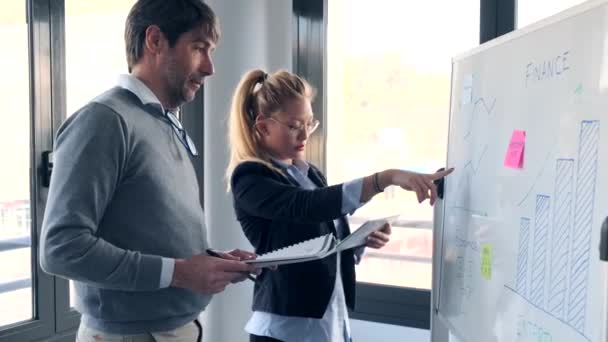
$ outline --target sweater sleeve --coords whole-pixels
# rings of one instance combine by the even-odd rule
[[[110,202],[123,174],[128,156],[128,134],[126,124],[120,116],[102,104],[91,103],[75,114],[58,130],[54,155],[54,164],[40,239],[40,265],[47,272],[102,288],[135,291],[147,291],[160,288],[162,261],[160,256],[143,254],[139,252],[120,248],[99,237],[98,226],[103,219],[104,211]]]
[[[342,216],[342,184],[308,190],[288,184],[281,180],[276,173],[261,163],[251,162],[244,162],[236,168],[231,178],[231,186],[236,206],[240,207],[246,212],[266,219],[287,221],[298,223],[318,223],[332,220]]]

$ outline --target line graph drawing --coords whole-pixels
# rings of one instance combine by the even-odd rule
[[[548,238],[550,215],[550,197],[545,195],[537,195],[535,217],[535,228],[533,234],[533,241],[531,275],[530,294],[530,300],[540,307],[544,307],[545,298],[546,264]]]
[[[484,157],[488,149],[488,145],[485,145],[480,156],[477,161],[476,166],[474,165],[472,160],[470,160],[464,165],[464,169],[467,170],[467,169],[471,171],[472,172],[468,175],[471,176],[475,176],[479,170],[480,167]]]
[[[461,194],[461,198],[457,205],[452,206],[449,208],[468,212],[474,215],[484,216],[486,217],[489,215],[484,211],[469,207],[468,203],[470,199],[467,195],[469,194],[468,189],[473,186],[475,177],[477,177],[488,148],[487,144],[483,149],[479,157],[475,162],[472,160],[467,161],[461,169],[463,171],[459,171],[454,175],[458,177],[456,188],[457,189],[456,193]],[[457,168],[458,171],[461,168]]]
[[[480,156],[475,163],[471,160],[467,161],[462,168],[459,179],[457,187],[459,193],[466,190],[473,185],[473,180],[477,175],[481,166],[481,164],[486,153],[488,148],[487,144],[482,151]]]
[[[572,224],[573,183],[574,171],[574,159],[557,159],[556,164],[555,186],[554,201],[554,214],[550,263],[550,268],[548,302],[548,310],[557,317],[565,318],[565,307],[566,299],[569,253],[568,249]]]
[[[544,173],[549,163],[550,158],[553,153],[553,150],[548,153],[547,154],[542,165],[534,179],[534,180],[526,193],[523,197],[518,203],[518,207],[521,207],[529,197],[535,188],[539,180]],[[554,144],[552,144],[552,146],[557,146]]]
[[[473,124],[477,116],[478,109],[482,107],[485,112],[486,116],[492,116],[493,112],[496,102],[496,98],[489,101],[489,106],[484,97],[479,97],[474,103],[469,120],[467,124],[467,129],[465,133],[464,138],[466,140],[471,136],[473,129]]]
[[[530,225],[530,218],[522,217],[520,220],[519,249],[517,259],[517,264],[516,287],[517,291],[526,297],[528,294],[528,263],[529,247]]]
[[[590,246],[594,205],[598,158],[599,132],[600,126],[599,121],[582,121],[579,138],[578,165],[576,184],[576,193],[572,239],[570,274],[570,287],[568,301],[568,309],[567,320],[580,331],[584,331],[586,316],[588,277],[590,262]]]

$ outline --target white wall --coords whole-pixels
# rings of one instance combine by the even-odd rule
[[[227,115],[232,94],[241,76],[249,69],[260,68],[271,72],[281,68],[292,69],[292,0],[207,0],[220,19],[222,37],[214,57],[217,74],[206,81],[204,99],[205,104],[204,131],[204,192],[204,202],[210,246],[220,249],[242,248],[250,250],[251,246],[244,237],[234,215],[231,198],[225,191],[224,171],[228,161],[227,136]],[[216,296],[203,315],[204,327],[204,341],[209,342],[232,342],[249,341],[243,328],[251,312],[252,283],[245,282],[231,287],[221,294]],[[428,331],[354,320],[351,324],[354,342],[402,341],[415,342],[425,342],[429,340]]]
[[[224,173],[228,162],[227,134],[227,115],[232,94],[242,75],[251,68],[261,68],[267,71],[273,71],[280,68],[291,69],[291,1],[277,0],[211,0],[207,2],[214,10],[220,19],[222,37],[214,56],[216,74],[207,81],[205,86],[204,149],[205,160],[204,165],[204,204],[210,244],[213,248],[224,249],[240,248],[251,250],[251,246],[245,238],[234,216],[231,198],[225,191]],[[243,328],[251,312],[252,282],[245,282],[231,287],[222,294],[215,297],[204,315],[204,329],[205,341],[222,342],[249,341]]]

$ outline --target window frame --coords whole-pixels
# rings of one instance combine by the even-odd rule
[[[54,281],[53,277],[43,272],[38,264],[38,244],[41,227],[41,223],[46,203],[46,189],[42,187],[42,175],[40,171],[42,163],[42,151],[50,149],[52,145],[51,102],[50,86],[51,82],[51,69],[48,62],[50,58],[49,52],[53,49],[50,37],[51,28],[49,23],[51,15],[50,6],[51,0],[25,0],[24,4],[26,11],[26,21],[28,26],[29,84],[30,113],[31,117],[30,132],[30,199],[31,221],[30,229],[31,239],[30,247],[31,253],[31,277],[33,318],[30,320],[0,327],[0,342],[11,341],[36,340],[52,336],[55,330],[54,299]]]
[[[33,284],[32,308],[35,317],[30,320],[0,327],[0,342],[40,340],[49,341],[74,341],[81,315],[71,307],[69,280],[47,274],[39,266],[38,245],[48,190],[44,185],[42,153],[53,149],[53,140],[57,130],[67,116],[66,98],[67,94],[66,78],[65,19],[65,0],[24,0],[28,27],[30,80],[29,90],[30,94],[31,135],[30,161],[32,173],[30,177],[31,217],[31,238],[29,243],[32,253],[32,273],[30,282],[21,280],[4,284],[4,289],[22,288]],[[203,132],[203,92],[199,91],[193,102],[183,106],[184,124],[202,152]],[[202,202],[203,158],[201,154],[194,164],[201,186],[201,204]],[[0,246],[0,251],[22,247],[23,241],[10,241],[4,246]]]
[[[52,131],[54,137],[58,129],[67,116],[67,106],[66,57],[65,10],[65,0],[51,1],[51,16],[50,20],[51,32],[51,38],[55,43],[54,48],[51,52],[52,86],[51,85],[52,103],[53,108],[52,115]],[[55,330],[57,334],[66,333],[70,336],[76,331],[80,322],[80,314],[70,307],[70,293],[69,281],[60,277],[54,277],[55,313]]]
[[[327,0],[293,0],[293,64],[294,72],[306,78],[317,88],[317,96],[312,108],[320,122],[319,133],[310,137],[306,154],[306,158],[326,173],[327,113],[327,106],[325,93],[327,82],[327,60],[326,56],[327,36]],[[431,313],[431,290],[408,288],[357,282],[356,309],[350,313],[350,318],[422,329],[430,329]],[[480,0],[480,25],[479,36],[480,44],[515,29],[516,0]]]

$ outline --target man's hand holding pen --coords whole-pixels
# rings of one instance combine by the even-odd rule
[[[256,258],[255,254],[239,250],[235,250],[227,252],[218,252],[211,250],[207,250],[207,253],[199,254],[186,259],[175,259],[175,263],[171,287],[186,288],[198,293],[213,294],[221,292],[231,283],[236,283],[244,280],[249,277],[253,278],[250,274],[260,274],[260,269],[254,266],[246,264],[241,260]],[[216,253],[217,256],[211,256],[211,253]]]
[[[257,254],[238,249],[235,249],[230,251],[224,252],[213,249],[207,249],[206,252],[211,256],[229,260],[241,261],[248,260],[256,259],[256,255]],[[236,283],[242,281],[246,279],[249,279],[255,282],[256,279],[249,273],[245,273],[242,278],[238,278],[231,282]],[[261,272],[261,270],[256,268],[256,271],[251,272],[258,276]]]

